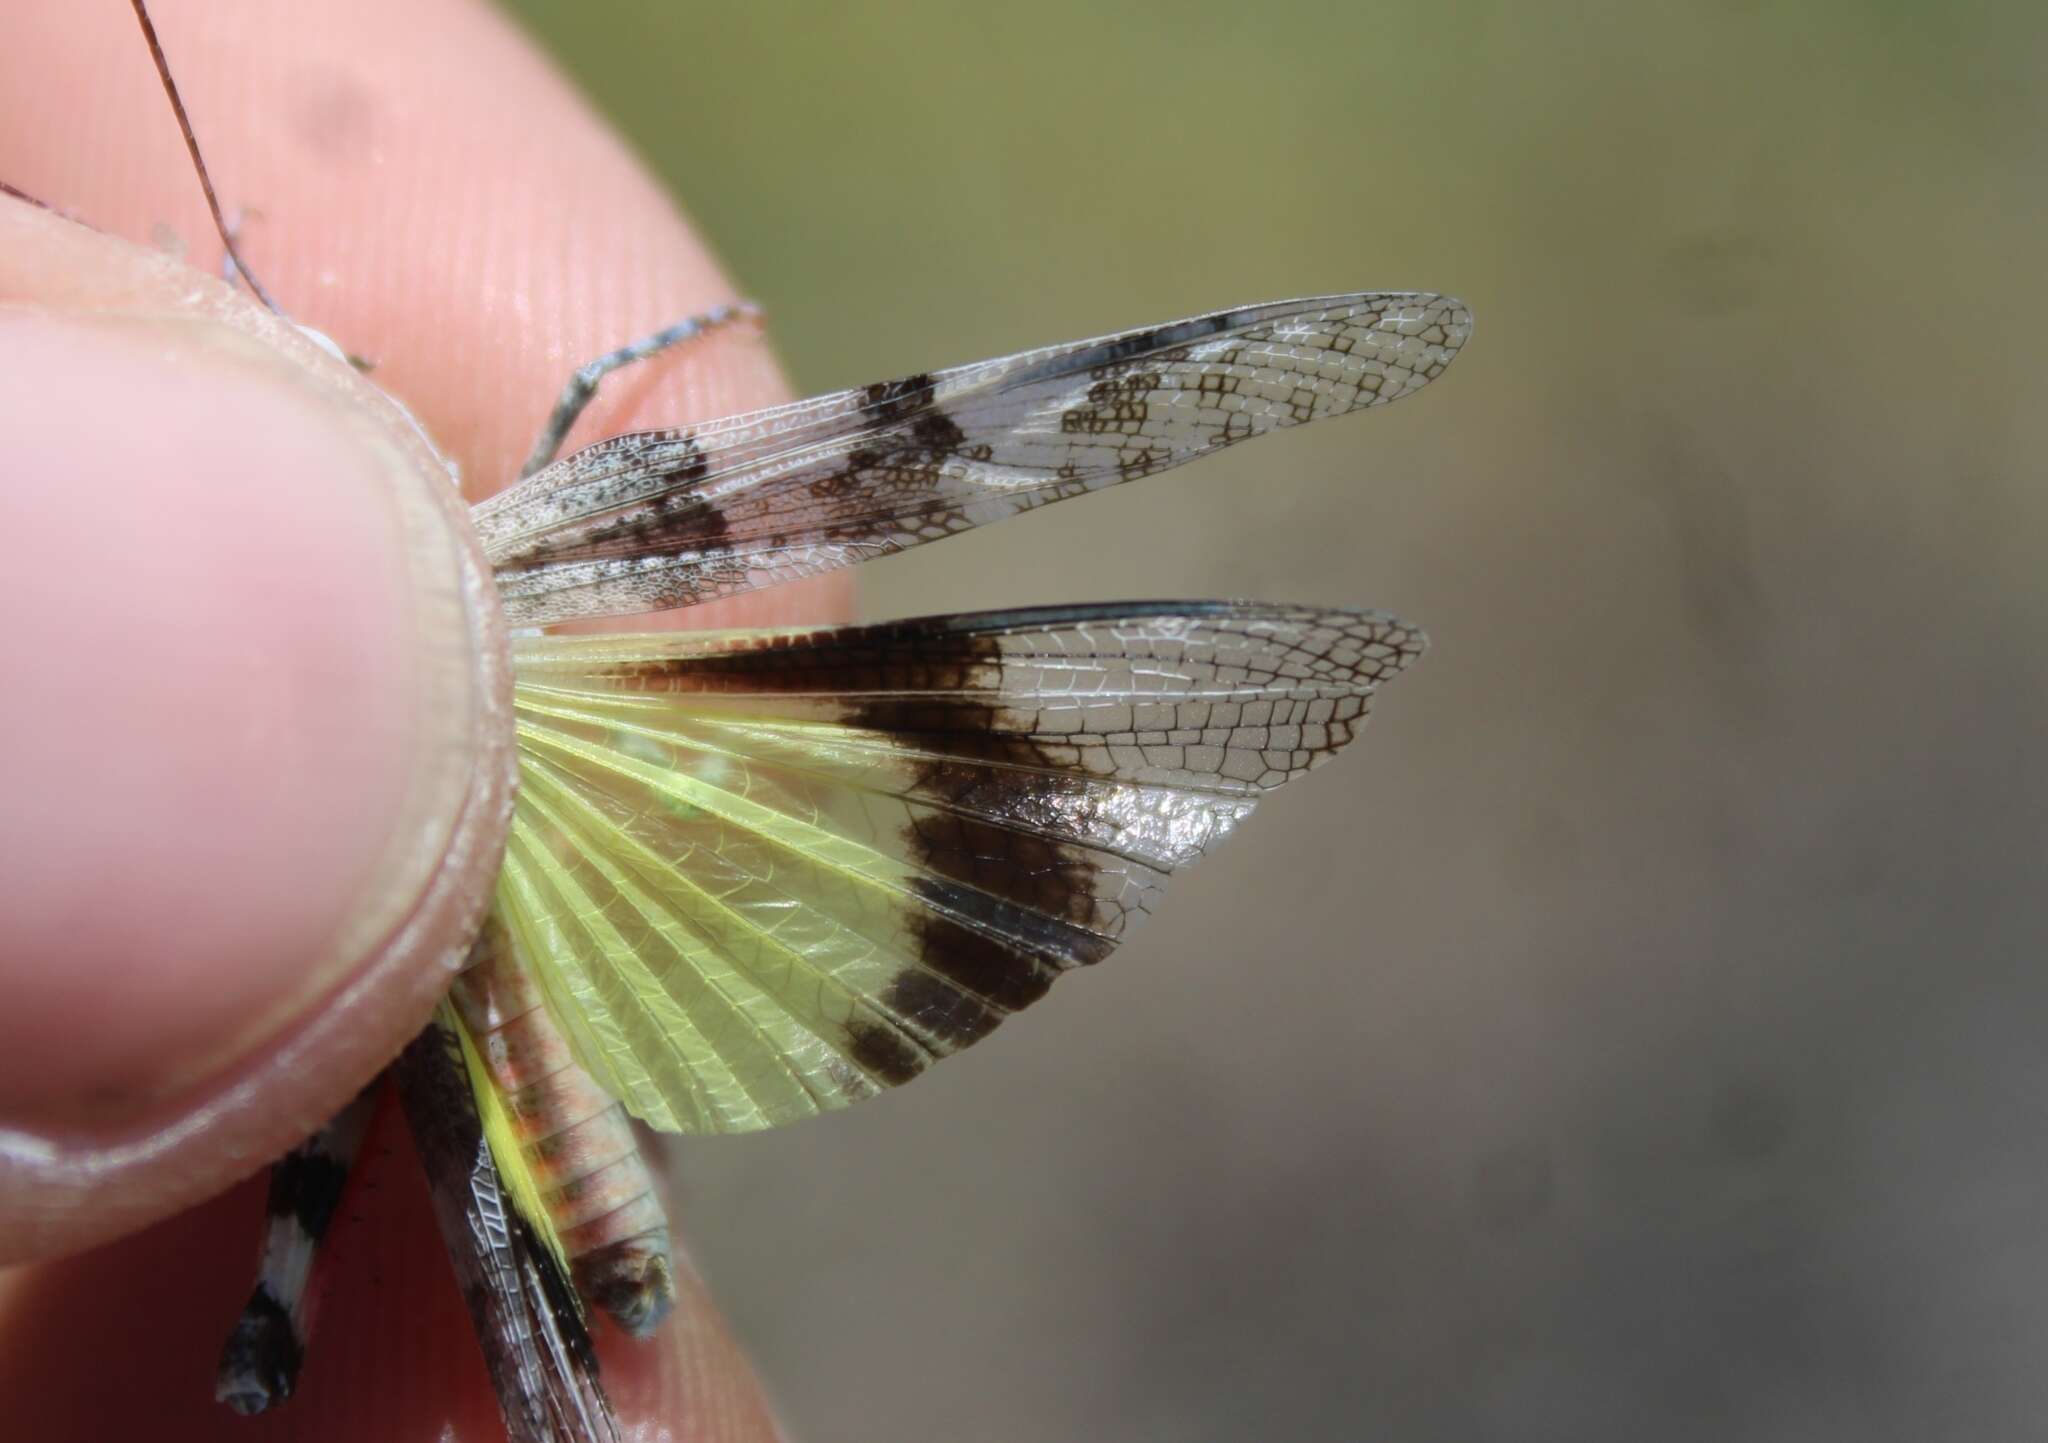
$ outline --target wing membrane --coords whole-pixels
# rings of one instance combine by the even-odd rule
[[[528,638],[516,650],[522,784],[498,902],[502,918],[584,1065],[635,1113],[657,1127],[694,1132],[751,1131],[844,1105],[912,1077],[1042,995],[1059,972],[1104,958],[1154,906],[1167,878],[1227,837],[1263,793],[1317,765],[1353,738],[1375,686],[1420,654],[1421,634],[1384,614],[1223,603],[1045,609],[812,631]]]
[[[1459,301],[1424,293],[1356,293],[1243,308],[868,386],[685,429],[616,436],[566,458],[476,508],[475,517],[512,622],[520,626],[672,608],[845,566],[1167,468],[1271,430],[1384,403],[1412,393],[1442,373],[1470,333],[1471,315]]]
[[[512,1443],[618,1443],[618,1426],[598,1375],[597,1360],[579,1307],[533,1189],[515,1175],[521,1165],[496,1099],[452,1006],[444,1001],[433,1020],[392,1065],[427,1175],[437,1216]],[[516,1172],[511,1177],[501,1170],[500,1159]]]

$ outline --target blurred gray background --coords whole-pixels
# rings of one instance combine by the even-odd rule
[[[815,391],[1252,300],[1355,287],[1443,288],[1476,307],[1477,336],[1445,381],[1391,411],[1274,438],[1189,469],[866,569],[872,615],[1117,597],[1234,595],[1387,606],[1428,626],[1437,646],[1346,760],[1276,801],[1125,950],[927,1081],[824,1124],[684,1148],[677,1167],[693,1249],[804,1439],[1973,1439],[2039,1436],[2048,1386],[2048,1065],[2040,1044],[2048,814],[2043,362],[2043,14],[2022,3],[1335,4],[754,5],[513,4],[667,180],[772,322],[799,388]]]

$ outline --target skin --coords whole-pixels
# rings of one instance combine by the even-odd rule
[[[485,902],[502,833],[509,752],[502,645],[446,475],[376,388],[401,399],[480,499],[508,482],[572,365],[735,294],[699,241],[617,141],[497,14],[467,0],[382,0],[241,8],[168,0],[151,7],[227,208],[248,205],[243,252],[291,316],[374,361],[373,386],[210,280],[220,255],[181,141],[126,7],[34,5],[0,9],[0,178],[92,226],[0,201],[0,353],[7,357],[0,532],[15,542],[0,579],[14,701],[0,721],[0,916],[0,1262],[0,1413],[37,1438],[219,1437],[232,1425],[210,1400],[212,1358],[248,1287],[261,1205],[260,1166],[358,1088],[421,1024]],[[402,1129],[383,1125],[332,1242],[345,1253],[299,1398],[250,1430],[307,1438],[497,1438],[499,1426]],[[606,1377],[630,1433],[728,1441],[776,1436],[762,1393],[699,1285],[686,1276],[678,1314],[653,1345],[606,1344]],[[614,377],[569,442],[770,404],[786,395],[765,343],[740,329]],[[851,592],[843,576],[636,625],[770,624],[844,616]],[[181,237],[191,268],[149,247]]]

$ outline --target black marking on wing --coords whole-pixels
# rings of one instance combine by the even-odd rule
[[[886,1008],[921,1034],[925,1046],[912,1046],[895,1030],[856,1020],[851,1029],[855,1060],[892,1085],[988,1035],[1007,1016],[1042,998],[1065,965],[1097,963],[1115,946],[1085,927],[1094,903],[1097,863],[1090,851],[1037,830],[997,822],[1036,810],[1047,792],[1067,789],[1060,762],[1030,736],[1004,731],[997,706],[960,698],[999,687],[1003,660],[993,637],[968,628],[950,629],[961,649],[919,676],[925,697],[873,697],[848,713],[849,726],[886,735],[932,758],[919,765],[909,792],[940,803],[940,809],[914,817],[905,836],[909,854],[932,873],[912,885],[927,907],[913,922],[919,966],[899,973],[883,995]]]
[[[995,612],[819,630],[519,641],[520,711],[536,779],[618,822],[634,848],[605,852],[554,822],[567,856],[615,859],[578,881],[579,903],[629,935],[644,926],[691,942],[664,952],[656,984],[710,1035],[730,1014],[698,1003],[714,976],[743,977],[743,994],[712,1002],[796,1028],[768,1059],[759,1028],[736,1024],[711,1067],[664,1049],[650,1007],[625,989],[606,989],[604,1025],[650,1038],[644,1056],[677,1071],[658,1096],[675,1108],[670,1125],[705,1133],[773,1126],[901,1084],[1044,995],[1060,972],[1103,960],[1153,908],[1169,877],[1222,843],[1262,795],[1323,762],[1357,735],[1375,687],[1422,652],[1420,633],[1383,614],[1234,602],[1159,602]],[[757,1063],[766,1082],[735,1108],[701,1101],[708,1088]],[[629,871],[644,897],[624,904],[602,873]],[[790,954],[810,945],[830,954],[816,969]],[[585,949],[575,960],[603,979],[604,960]]]
[[[1188,346],[1199,340],[1224,332],[1232,326],[1234,312],[1219,312],[1176,323],[1135,331],[1113,339],[1103,347],[1099,366],[1107,370],[1132,357],[1171,348]]]
[[[1047,958],[1095,963],[1114,946],[1085,928],[1094,902],[1097,863],[1090,851],[1039,831],[994,820],[1031,813],[1049,791],[1067,790],[1059,762],[1030,736],[1004,732],[995,705],[957,699],[1000,683],[1001,653],[990,638],[959,632],[968,642],[966,652],[925,673],[928,690],[946,700],[888,697],[867,700],[848,714],[849,726],[886,735],[931,757],[919,764],[908,791],[941,805],[912,819],[905,838],[910,855],[930,872],[912,885],[927,907],[913,921],[921,968],[898,974],[884,1002],[936,1044],[920,1056],[919,1065],[979,1041],[1007,1015],[1043,997],[1061,968]],[[1020,948],[1013,939],[1023,937],[1039,944]]]
[[[1381,404],[1411,393],[1443,373],[1470,331],[1470,315],[1459,302],[1434,295],[1362,293],[1248,307],[892,381],[674,431],[616,437],[564,459],[476,509],[476,520],[510,617],[518,625],[676,607],[848,565],[1156,472],[1275,429]],[[699,447],[708,469],[675,480],[676,448]]]
[[[929,758],[917,765],[909,794],[941,804],[917,818],[906,838],[908,854],[929,872],[913,884],[925,906],[911,921],[923,969],[901,973],[883,1002],[926,1032],[930,1047],[919,1047],[885,1024],[858,1019],[848,1025],[853,1059],[881,1081],[901,1082],[934,1059],[984,1037],[1006,1015],[1042,997],[1059,969],[1047,957],[1099,960],[1115,945],[1085,928],[1093,902],[1096,863],[1087,849],[1031,829],[1028,819],[1054,795],[1075,793],[1079,783],[1060,775],[1062,764],[1029,736],[1003,730],[995,705],[964,699],[1000,686],[1003,659],[994,641],[944,619],[923,636],[949,636],[945,650],[908,644],[911,624],[876,629],[872,643],[847,635],[810,667],[791,654],[810,639],[792,633],[752,638],[730,651],[702,657],[632,663],[608,669],[608,676],[655,687],[686,677],[691,691],[801,694],[847,692],[866,694],[843,718],[851,728],[885,735]],[[1037,944],[1025,949],[1001,939],[1019,937]],[[1024,821],[1024,826],[989,820],[989,815]]]
[[[1002,668],[1000,650],[987,638],[972,638],[964,652],[925,664],[919,679],[925,697],[880,696],[850,708],[845,723],[857,729],[881,733],[937,755],[919,765],[911,791],[949,805],[921,821],[908,838],[913,855],[942,877],[1055,918],[1068,917],[1094,875],[1086,853],[1041,836],[1025,836],[975,815],[975,807],[1009,813],[1041,791],[1043,775],[1060,771],[1057,761],[1029,736],[1004,730],[994,704],[960,699],[1000,684]],[[1002,772],[954,760],[963,755],[976,761],[1001,763]]]
[[[806,493],[817,502],[836,503],[872,490],[928,490],[936,487],[947,461],[986,461],[992,452],[987,445],[971,445],[959,424],[934,402],[934,385],[928,374],[868,387],[874,423],[871,441],[848,450],[842,466],[810,481]],[[821,539],[842,541],[865,533],[865,523],[857,522],[821,527]]]
[[[722,510],[696,489],[709,474],[709,456],[689,432],[666,433],[681,455],[671,463],[666,459],[656,478],[659,489],[649,498],[577,536],[541,539],[533,549],[533,559],[554,562],[684,548],[708,551],[722,545],[727,531]]]
[[[931,373],[920,373],[896,380],[872,383],[865,388],[864,407],[873,426],[879,428],[897,425],[929,405],[933,397],[935,386]]]
[[[848,1055],[855,1064],[885,1086],[898,1086],[915,1077],[937,1060],[984,1037],[998,1025],[1005,1014],[932,972],[910,969],[897,974],[879,1000],[891,1015],[907,1022],[917,1032],[908,1035],[901,1027],[857,1018],[846,1027]]]
[[[887,1010],[915,1026],[918,1036],[870,1018],[847,1023],[848,1056],[885,1085],[899,1085],[937,1059],[984,1037],[1007,1015],[1043,997],[1060,969],[1045,957],[1101,960],[1114,944],[1086,930],[1096,866],[1086,848],[986,820],[977,811],[1026,815],[1051,791],[1074,785],[1058,775],[1060,763],[1028,736],[1003,732],[995,705],[962,699],[1000,686],[1003,659],[994,641],[943,617],[922,635],[950,637],[944,652],[907,644],[910,625],[876,629],[872,644],[847,635],[809,666],[794,654],[814,639],[790,632],[745,639],[727,653],[632,663],[606,669],[606,676],[656,689],[684,679],[694,692],[865,694],[843,717],[848,727],[885,735],[930,757],[916,768],[909,792],[943,805],[916,821],[906,838],[908,854],[930,872],[912,884],[925,906],[910,919],[921,966],[898,974],[881,1000]],[[1037,941],[1027,950],[1002,939],[1021,936]]]
[[[845,1056],[878,1084],[896,1085],[993,1030],[1005,1016],[1039,999],[1062,971],[1102,960],[1123,939],[1172,871],[1201,854],[1250,810],[1252,798],[1317,764],[1349,741],[1364,718],[1371,689],[1421,651],[1420,633],[1376,614],[1227,603],[1167,603],[1070,607],[937,618],[817,632],[736,635],[689,654],[632,658],[585,672],[601,686],[674,697],[685,715],[696,698],[731,698],[736,716],[834,721],[876,752],[877,773],[861,785],[900,805],[899,853],[913,868],[904,915],[905,965],[872,993],[876,1006],[845,1021]],[[776,766],[802,768],[801,759],[777,755]]]

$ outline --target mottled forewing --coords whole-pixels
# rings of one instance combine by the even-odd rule
[[[498,1172],[472,1089],[472,1067],[465,1061],[459,1019],[445,1001],[430,1024],[392,1066],[427,1177],[435,1211],[497,1395],[510,1443],[616,1443],[621,1434],[598,1376],[596,1357],[571,1286],[529,1215],[516,1207]]]
[[[785,1123],[900,1084],[1041,996],[1059,972],[1104,958],[1155,905],[1167,878],[1220,843],[1266,792],[1309,770],[1352,740],[1375,687],[1420,653],[1420,634],[1384,614],[1195,602],[1049,609],[790,633],[529,638],[516,647],[522,785],[498,901],[500,914],[585,1066],[650,1124],[692,1132],[737,1132]]]
[[[476,508],[475,519],[514,625],[663,610],[845,566],[1162,470],[1272,430],[1377,405],[1411,394],[1442,373],[1470,333],[1471,317],[1460,301],[1424,293],[1356,293],[1243,308],[873,385],[685,429],[618,436],[566,458]]]

